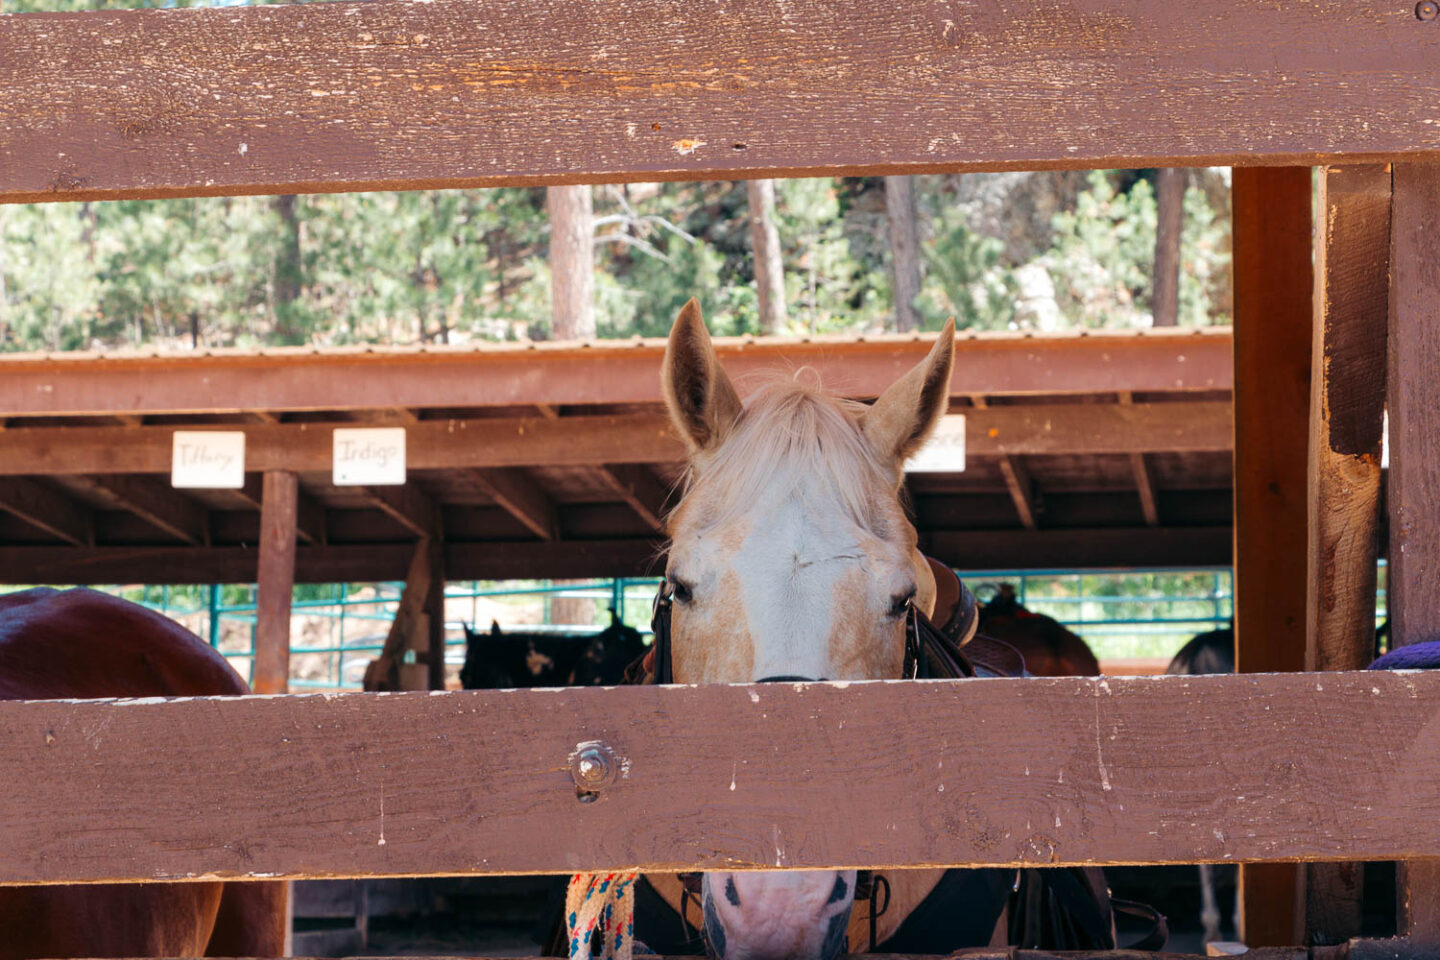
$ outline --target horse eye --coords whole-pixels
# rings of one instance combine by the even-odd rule
[[[898,618],[906,616],[915,597],[916,591],[912,589],[907,594],[898,594],[892,598],[890,608],[888,612],[890,617]]]
[[[693,600],[692,586],[680,579],[672,576],[670,580],[673,588],[672,594],[674,601],[684,604],[688,604]]]

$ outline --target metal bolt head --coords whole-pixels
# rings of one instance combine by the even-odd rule
[[[1415,7],[1415,13],[1418,20],[1425,21],[1431,21],[1436,19],[1440,14],[1440,4],[1433,0],[1420,0]]]
[[[598,741],[589,741],[577,745],[577,749],[571,758],[571,767],[572,777],[577,788],[584,791],[594,792],[612,784],[619,775],[619,763],[612,749],[605,743]]]

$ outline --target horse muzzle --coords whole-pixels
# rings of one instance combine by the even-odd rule
[[[714,960],[835,960],[843,950],[855,893],[856,871],[802,871],[748,872],[704,874],[701,894],[707,950]]]

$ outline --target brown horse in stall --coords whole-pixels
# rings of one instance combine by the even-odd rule
[[[41,588],[0,596],[0,700],[173,696],[243,695],[249,688],[218,653],[180,625],[145,608],[96,591]],[[0,887],[0,960],[40,957],[283,956],[286,930],[286,889],[284,883],[194,883]]]
[[[1001,584],[997,592],[980,610],[979,628],[982,635],[990,640],[1002,642],[1016,650],[1024,659],[1026,671],[1035,676],[1057,677],[1066,676],[1097,676],[1101,673],[1098,659],[1083,639],[1049,616],[1032,612],[1018,602],[1012,584]]]

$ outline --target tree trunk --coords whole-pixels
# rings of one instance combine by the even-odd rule
[[[786,306],[782,254],[774,212],[775,202],[775,187],[773,179],[760,179],[747,181],[747,189],[751,235],[754,257],[754,275],[757,289],[760,331],[767,334],[774,334],[782,330],[786,321]]]
[[[591,186],[547,187],[547,205],[551,224],[550,256],[552,299],[552,338],[559,340],[593,339],[596,335],[593,299],[594,282],[593,229],[593,200]]]
[[[301,230],[296,208],[298,198],[294,195],[279,195],[272,199],[273,208],[281,219],[283,229],[274,267],[274,279],[276,332],[282,340],[293,343],[302,337],[297,324],[296,308],[302,291]]]
[[[1157,222],[1153,285],[1153,326],[1176,326],[1178,322],[1178,289],[1183,218],[1183,203],[1188,181],[1188,170],[1184,168],[1163,168],[1157,170],[1156,182]]]
[[[917,222],[912,178],[904,176],[885,177],[886,203],[892,249],[893,284],[895,311],[895,329],[900,332],[916,330],[920,323],[914,302],[920,291],[920,275]]]

